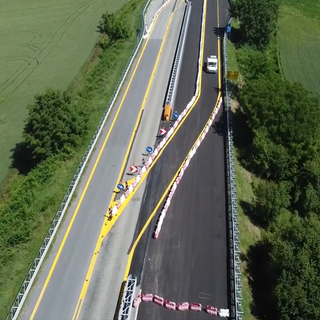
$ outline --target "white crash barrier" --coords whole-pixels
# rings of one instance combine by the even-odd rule
[[[160,297],[161,296],[154,295],[153,300],[154,303],[158,305],[163,306],[164,304],[164,298]]]
[[[222,99],[220,99],[216,108],[211,115],[202,132],[203,132],[199,137],[192,148],[187,157],[184,164],[179,173],[172,186],[171,187],[169,194],[166,200],[162,211],[161,212],[153,234],[153,239],[158,239],[161,229],[163,221],[163,220],[170,205],[171,201],[172,198],[183,175],[185,171],[188,167],[191,160],[204,139],[204,138],[209,131],[210,127],[211,127],[216,115],[220,108],[222,104]]]
[[[142,294],[141,298],[143,302],[152,302],[153,300],[153,294]]]
[[[132,184],[132,188],[130,188],[130,194],[122,197],[118,200],[116,204],[111,210],[113,216],[117,214],[118,211],[130,195],[131,193],[135,192],[135,190],[142,177],[146,174],[152,164],[156,159],[156,157],[166,144],[166,143],[173,134],[176,129],[181,121],[186,117],[187,113],[192,106],[199,94],[199,83],[202,72],[202,53],[204,37],[203,33],[205,8],[203,6],[202,18],[201,31],[200,29],[201,38],[199,48],[198,67],[196,83],[196,87],[195,94],[187,105],[184,110],[179,116],[174,125],[169,131],[159,144],[154,150],[146,162],[148,165],[148,170],[144,164],[139,173]],[[158,16],[165,6],[167,6],[170,1],[171,0],[167,0],[158,10],[155,14],[153,19],[144,37],[147,37],[154,23],[157,16]],[[206,2],[202,5],[205,6]]]
[[[134,299],[133,303],[133,307],[136,308],[139,306],[142,300],[141,296],[139,294],[138,297]]]
[[[209,315],[217,316],[218,314],[218,309],[212,306],[208,305],[207,304],[206,311]]]
[[[219,317],[224,317],[226,318],[230,316],[230,314],[229,309],[220,309],[218,312]]]
[[[189,308],[191,311],[201,312],[202,310],[202,305],[199,303],[190,303]]]
[[[164,306],[164,307],[170,310],[176,310],[176,303],[172,301],[166,300],[165,299]]]
[[[178,303],[177,306],[177,310],[180,311],[187,311],[189,308],[189,304],[188,302],[184,302],[182,303]]]

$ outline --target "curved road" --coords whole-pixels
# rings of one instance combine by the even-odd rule
[[[227,213],[225,176],[224,124],[223,111],[221,108],[215,122],[193,158],[178,187],[168,211],[158,240],[151,239],[156,218],[146,231],[135,252],[130,273],[138,277],[138,283],[142,292],[157,294],[169,300],[180,302],[186,301],[212,305],[219,308],[229,308],[228,294]],[[162,194],[203,128],[213,109],[218,95],[218,76],[202,72],[202,92],[197,105],[164,153],[161,159],[150,173],[136,233],[140,230],[156,205]],[[203,1],[193,1],[192,17],[183,62],[183,68],[180,78],[176,104],[177,109],[183,108],[190,99],[184,96],[192,92],[195,75],[194,61],[198,53],[199,33]],[[207,1],[204,59],[211,54],[218,54],[218,25],[225,25],[228,17],[228,1]],[[206,313],[173,312],[160,307],[152,303],[141,303],[138,313],[138,320],[156,319],[201,319],[207,317]]]
[[[99,232],[104,223],[105,217],[118,177],[135,125],[136,119],[143,104],[146,112],[143,116],[143,120],[155,124],[150,126],[140,124],[146,136],[154,141],[156,127],[161,113],[162,101],[158,102],[149,98],[149,104],[144,105],[143,102],[152,82],[152,73],[157,63],[157,58],[170,16],[173,10],[178,7],[177,1],[172,1],[161,14],[148,40],[145,42],[146,47],[135,73],[133,65],[128,78],[133,77],[132,82],[127,91],[123,90],[122,95],[114,109],[98,143],[94,154],[82,179],[77,197],[71,206],[54,245],[51,253],[38,277],[36,284],[30,293],[27,302],[21,315],[20,319],[59,320],[70,320],[74,315],[95,247],[99,237]],[[116,266],[114,271],[122,281],[123,274],[117,267],[122,258],[124,265],[127,258],[126,252],[118,249],[130,242],[133,235],[135,222],[139,212],[129,217],[122,216],[103,243],[102,249],[107,248],[108,255],[107,259],[110,266]],[[102,315],[106,318],[105,304],[109,312],[108,318],[112,319],[119,290],[116,279],[114,283],[109,283],[108,296],[94,296],[96,279],[106,281],[105,277],[101,278],[101,274],[96,273],[88,291],[88,300],[91,304],[84,304],[84,319],[101,319]],[[164,51],[159,63],[163,63],[161,68],[162,72],[155,75],[158,87],[164,91],[167,85],[183,11],[183,5],[180,10],[173,16],[172,27],[167,41],[172,49]],[[142,145],[134,147],[131,153],[140,158]],[[117,244],[110,247],[109,243],[116,234]],[[157,88],[150,89],[154,97],[158,97]],[[104,302],[107,297],[115,297],[114,301],[108,300],[110,304]],[[93,311],[89,307],[92,303],[98,310]],[[99,260],[96,270],[100,270],[99,265]],[[124,103],[119,107],[122,98]],[[165,92],[160,92],[162,97]]]

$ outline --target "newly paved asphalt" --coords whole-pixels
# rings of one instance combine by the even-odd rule
[[[156,24],[152,35],[143,56],[114,127],[94,173],[68,237],[36,313],[34,319],[44,320],[68,320],[72,318],[99,234],[104,219],[104,215],[107,211],[120,169],[135,123],[142,102],[170,15],[175,4],[173,0]],[[115,112],[114,110],[109,122],[104,129],[102,137],[98,143],[95,152],[83,177],[82,182],[75,201],[71,206],[67,217],[54,246],[51,254],[46,262],[32,291],[20,319],[29,319],[45,282],[67,227],[92,168],[95,160],[110,127]],[[114,288],[116,292],[118,288]]]
[[[165,220],[158,240],[150,239],[155,224],[150,226],[138,245],[130,271],[137,277],[142,292],[158,294],[167,299],[178,302],[186,301],[212,305],[221,308],[228,308],[227,214],[226,199],[223,111],[221,110],[217,116],[214,126],[210,130],[189,166],[175,194]],[[202,93],[197,105],[165,151],[161,159],[150,174],[140,214],[140,222],[137,227],[138,232],[159,199],[211,114],[217,98],[218,76],[203,73]],[[192,13],[177,95],[176,107],[181,110],[190,99],[194,90],[195,68],[198,52],[199,33],[203,1],[194,0]],[[201,319],[207,317],[206,313],[172,312],[151,303],[141,303],[137,320],[158,319]],[[217,2],[214,0],[207,3],[206,27],[204,57],[210,54],[217,54],[217,37],[214,30],[217,25]],[[220,5],[220,25],[224,27],[227,17],[227,4],[223,2]]]

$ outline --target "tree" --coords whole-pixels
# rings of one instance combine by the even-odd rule
[[[250,45],[259,49],[263,48],[269,43],[271,31],[275,30],[278,15],[279,5],[277,0],[235,0],[232,5],[232,15],[240,20],[240,31],[242,35],[244,41]]]
[[[281,216],[273,226],[267,240],[271,247],[270,256],[276,277],[274,294],[276,301],[280,320],[320,319],[320,310],[319,306],[320,296],[320,227],[320,221],[317,216],[311,215],[303,219],[296,214]]]
[[[282,80],[279,76],[273,75],[272,77],[268,76],[264,76],[248,82],[239,93],[238,99],[247,117],[247,124],[253,135],[252,152],[251,156],[253,164],[260,169],[260,174],[275,179],[297,181],[297,178],[306,161],[313,159],[315,155],[319,153],[320,124],[320,109],[319,100],[299,84],[293,84]]]
[[[255,49],[249,46],[242,46],[241,50],[237,50],[237,60],[241,68],[241,72],[246,80],[247,81],[254,80],[252,79],[257,79],[264,75],[269,75],[271,72],[271,65],[267,58],[267,55],[263,52]]]
[[[110,41],[113,42],[120,40],[124,40],[130,37],[132,32],[132,28],[130,26],[123,17],[121,17],[115,14],[106,12],[106,13],[102,15],[102,19],[99,24],[98,28],[100,33],[105,34],[109,37]]]
[[[255,203],[256,216],[259,216],[259,220],[266,225],[275,220],[275,219],[281,212],[289,207],[291,198],[289,193],[292,186],[289,183],[285,182],[276,183],[271,181],[264,181],[264,180],[254,185],[254,193],[256,198]]]
[[[87,127],[87,115],[84,111],[82,105],[71,102],[71,97],[64,92],[49,90],[43,95],[37,95],[33,104],[29,106],[29,113],[23,133],[25,147],[29,152],[32,159],[37,163],[47,158],[60,152],[69,153],[72,149],[78,145],[86,131]]]

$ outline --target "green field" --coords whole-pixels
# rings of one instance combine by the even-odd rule
[[[0,144],[1,151],[0,166],[0,185],[9,172],[11,152],[16,143],[20,141],[23,128],[23,124],[27,114],[27,105],[33,101],[34,95],[44,92],[46,88],[66,89],[75,77],[91,52],[98,36],[96,27],[103,12],[118,10],[127,0],[117,0],[48,0],[44,1],[38,0],[18,0],[12,1],[0,0],[0,41],[1,45],[0,56]]]
[[[319,62],[320,52],[320,0],[307,0],[303,1],[291,0],[282,0],[282,4],[280,8],[280,15],[278,25],[279,28],[277,40],[283,74],[289,81],[301,83],[309,90],[320,94],[320,66]]]

